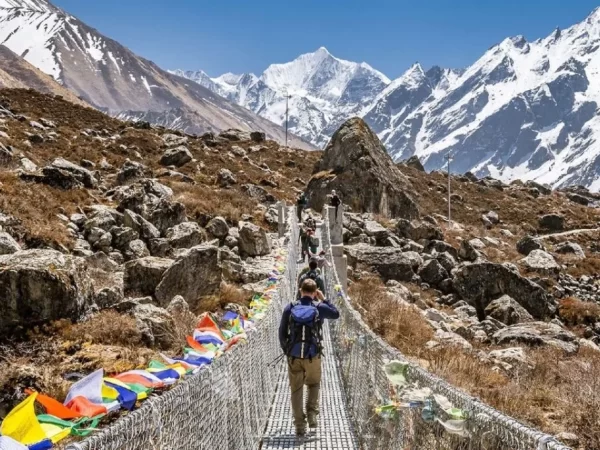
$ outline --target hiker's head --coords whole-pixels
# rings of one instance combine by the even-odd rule
[[[308,296],[312,298],[316,295],[318,287],[315,281],[311,279],[307,279],[305,280],[304,280],[301,286],[301,295],[304,296]]]
[[[336,195],[336,191],[334,190],[332,190],[331,193],[332,195]]]
[[[312,258],[311,259],[309,262],[309,269],[312,270],[316,270],[318,266],[318,263],[316,259]]]

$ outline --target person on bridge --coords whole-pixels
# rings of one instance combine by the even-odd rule
[[[300,226],[299,237],[299,242],[301,245],[301,262],[305,262],[307,256],[309,251],[309,236],[308,234],[309,228],[303,225]]]
[[[304,193],[302,193],[298,196],[297,201],[297,210],[298,222],[301,223],[302,221],[302,212],[303,210],[306,206],[308,202],[306,197]]]
[[[323,268],[325,267],[329,267],[331,266],[329,262],[326,257],[326,251],[324,250],[320,250],[322,251],[318,254],[310,252],[309,255],[311,259],[315,259],[317,262],[318,268],[320,271],[322,275],[323,272]]]
[[[325,287],[321,272],[318,267],[318,263],[316,259],[311,258],[308,267],[304,268],[300,273],[298,279],[298,299],[302,298],[301,297],[301,288],[304,281],[308,279],[315,281],[317,287],[321,292],[325,292]]]
[[[317,417],[319,413],[319,394],[321,378],[322,332],[323,320],[328,319],[333,320],[339,318],[339,313],[335,306],[327,301],[314,280],[306,278],[301,287],[301,299],[288,305],[283,312],[279,329],[279,339],[281,347],[287,358],[292,408],[296,433],[300,437],[306,435],[306,422],[310,428],[317,428]],[[303,408],[304,385],[307,386],[308,394],[306,402],[306,414]]]
[[[307,252],[307,257],[309,254],[309,252],[313,253],[317,253],[320,243],[319,239],[316,235],[315,231],[313,228],[309,228],[307,232],[308,236],[308,246],[309,248]]]
[[[341,203],[341,200],[335,190],[332,190],[331,194],[330,205],[330,206],[335,207],[335,215],[337,221],[337,219],[338,209]]]

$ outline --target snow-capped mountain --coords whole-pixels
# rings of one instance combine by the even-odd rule
[[[186,131],[197,133],[233,128],[261,130],[279,141],[284,140],[284,130],[265,119],[215,94],[212,90],[182,77],[168,73],[149,61],[136,55],[117,42],[104,36],[94,29],[45,0],[0,0],[0,42],[21,57],[71,90],[91,104],[115,114],[125,111],[132,117],[151,117],[162,123],[173,121],[177,114],[186,114],[179,122],[186,123]],[[292,139],[292,143],[298,146],[305,146],[301,141]]]
[[[225,74],[210,80],[218,86],[211,88],[203,81],[204,85],[218,94],[251,110],[277,124],[285,125],[286,99],[289,106],[289,124],[291,132],[317,145],[325,144],[338,126],[347,118],[358,113],[366,102],[375,98],[390,82],[388,78],[365,63],[358,63],[347,61],[334,57],[323,47],[314,52],[302,55],[291,62],[271,65],[259,76],[252,74]],[[198,78],[197,72],[174,71],[192,80]]]
[[[515,179],[532,179],[555,186],[580,183],[600,191],[600,10],[596,9],[582,22],[562,31],[557,29],[546,38],[530,42],[521,36],[509,38],[491,48],[472,65],[461,71],[434,67],[425,71],[417,62],[398,78],[392,81],[368,65],[339,60],[323,48],[301,56],[289,63],[272,65],[260,76],[227,74],[210,80],[217,85],[213,91],[279,124],[284,124],[286,93],[289,97],[290,130],[317,145],[323,147],[342,121],[354,115],[362,116],[380,137],[395,160],[400,161],[417,154],[429,170],[443,168],[448,152],[453,156],[453,172],[473,171],[480,176],[490,175],[508,181]]]

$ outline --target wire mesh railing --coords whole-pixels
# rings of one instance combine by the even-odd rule
[[[491,450],[569,450],[553,437],[526,426],[518,421],[484,404],[477,399],[457,389],[438,377],[411,363],[396,349],[390,346],[372,331],[353,307],[347,294],[338,288],[339,280],[335,267],[331,247],[329,215],[325,209],[322,233],[322,242],[331,266],[325,270],[326,295],[331,299],[336,298],[336,304],[340,312],[340,319],[331,323],[331,328],[334,350],[339,362],[349,411],[363,449],[382,449]],[[432,394],[444,396],[456,408],[464,412],[463,433],[454,433],[448,430],[448,424],[434,418],[438,414],[424,414],[422,403],[402,405],[392,417],[386,417],[375,413],[377,406],[393,402],[389,381],[384,370],[384,365],[392,360],[408,363],[406,378],[417,389],[429,388]]]

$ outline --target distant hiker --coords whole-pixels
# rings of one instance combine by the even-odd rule
[[[339,319],[339,313],[335,306],[328,302],[313,280],[307,279],[302,283],[300,300],[293,302],[286,307],[282,315],[279,330],[279,339],[281,348],[287,357],[292,409],[297,436],[304,436],[306,432],[306,422],[310,428],[317,428],[317,417],[319,413],[319,394],[321,379],[322,326],[325,319]],[[308,395],[306,402],[306,412],[303,408],[304,386],[307,385]]]
[[[315,253],[318,251],[318,248],[320,244],[319,238],[317,237],[315,232],[313,228],[309,228],[307,232],[308,236],[308,244],[310,252]]]
[[[306,206],[308,202],[304,193],[302,193],[298,196],[297,201],[297,210],[298,220],[300,224],[302,221],[302,212],[303,210]]]
[[[308,228],[315,229],[316,229],[316,221],[313,217],[309,215],[309,217],[305,220],[305,224]]]
[[[323,268],[326,267],[330,267],[330,264],[326,257],[326,253],[324,249],[318,254],[310,252],[309,253],[309,257],[316,260],[318,265],[318,269],[322,272]]]
[[[325,292],[325,285],[322,276],[321,272],[318,267],[318,263],[316,259],[311,259],[307,268],[303,269],[300,273],[298,279],[298,284],[299,292],[302,285],[305,280],[310,279],[316,282],[318,288],[321,292]]]
[[[304,262],[309,251],[309,241],[308,228],[304,226],[301,226],[300,229],[299,238],[299,242],[301,245],[301,261]]]
[[[330,206],[335,207],[335,216],[337,220],[338,209],[341,203],[341,201],[335,190],[332,190],[331,194],[330,205]]]

